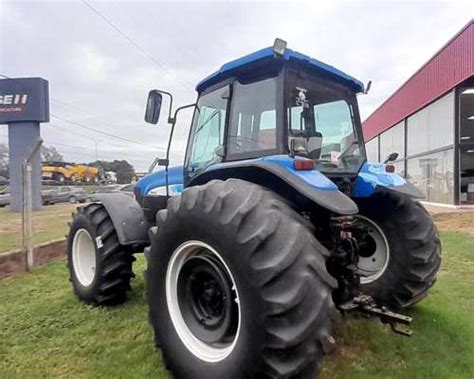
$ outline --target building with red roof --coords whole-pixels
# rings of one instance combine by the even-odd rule
[[[382,161],[391,153],[396,151],[399,155],[394,164],[398,172],[407,178],[424,193],[428,202],[459,205],[474,204],[474,20],[472,20],[450,40],[377,109],[364,121],[363,127],[369,161]]]

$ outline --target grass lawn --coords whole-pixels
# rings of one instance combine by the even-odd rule
[[[71,214],[78,205],[68,204],[57,204],[50,206],[45,206],[39,211],[33,213],[34,243],[36,244],[63,237],[67,234],[68,228],[67,223],[71,218]],[[21,248],[21,231],[22,227],[21,220],[21,212],[11,212],[6,208],[0,208],[0,253],[11,250]]]
[[[0,281],[0,377],[7,378],[73,377],[78,378],[168,378],[169,374],[164,370],[159,354],[154,350],[143,293],[144,283],[141,273],[144,267],[144,261],[141,256],[134,269],[137,274],[129,301],[125,305],[109,309],[88,307],[80,303],[72,294],[64,262],[54,262],[25,275]],[[443,251],[443,263],[438,282],[427,299],[410,312],[415,319],[413,336],[409,338],[397,335],[376,320],[348,319],[341,327],[339,334],[340,347],[325,359],[322,378],[474,378],[474,237],[466,234],[446,231],[442,233]]]

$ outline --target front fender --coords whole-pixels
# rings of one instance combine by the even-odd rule
[[[96,194],[91,197],[93,202],[101,203],[106,209],[111,219],[117,234],[117,236],[121,245],[144,244],[149,244],[148,231],[150,226],[145,217],[144,212],[140,205],[130,193],[116,192],[118,193],[110,193]]]
[[[191,180],[188,186],[200,185],[214,179],[224,180],[231,178],[240,179],[262,185],[275,191],[287,200],[290,190],[324,208],[336,213],[346,215],[358,213],[358,208],[354,201],[338,190],[337,186],[318,170],[295,170],[293,166],[294,158],[284,155],[278,155],[248,160],[220,163],[211,166]]]
[[[372,163],[366,162],[362,167],[356,179],[354,187],[351,196],[358,198],[369,197],[376,191],[382,189],[386,189],[416,198],[424,198],[424,195],[412,184],[397,174],[386,172],[385,164],[379,163]]]

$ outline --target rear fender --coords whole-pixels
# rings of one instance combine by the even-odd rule
[[[111,218],[112,222],[117,233],[118,238],[121,245],[149,244],[148,231],[150,226],[145,217],[143,210],[140,205],[131,194],[119,192],[117,193],[109,193],[99,194],[92,196],[92,202],[101,203],[106,209]]]
[[[345,215],[358,213],[358,208],[354,201],[338,190],[336,185],[318,170],[295,170],[293,166],[294,158],[283,155],[279,155],[256,159],[215,164],[193,178],[188,186],[202,185],[214,179],[223,180],[231,178],[241,179],[261,185],[274,191],[284,198],[304,209],[308,206],[308,202],[313,203],[332,212]]]
[[[371,196],[375,192],[383,189],[420,199],[425,196],[412,184],[397,174],[386,172],[386,164],[376,163],[370,163],[366,162],[362,167],[356,179],[354,187],[351,196],[357,198],[362,198]]]

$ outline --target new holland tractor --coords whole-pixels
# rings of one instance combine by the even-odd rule
[[[95,202],[78,209],[70,226],[68,245],[69,268],[74,292],[85,303],[102,306],[122,303],[131,285],[133,254],[145,251],[147,263],[145,278],[150,322],[166,366],[175,377],[186,378],[309,378],[315,375],[324,356],[336,343],[332,328],[343,314],[354,312],[377,317],[398,333],[409,334],[410,317],[398,313],[422,300],[434,283],[441,261],[439,236],[431,218],[418,200],[422,196],[416,188],[396,173],[389,163],[398,154],[391,154],[386,163],[368,163],[356,97],[367,90],[361,82],[331,66],[287,48],[284,41],[277,39],[275,45],[227,63],[197,85],[197,102],[172,111],[172,95],[159,89],[150,91],[144,120],[157,124],[164,96],[169,99],[168,121],[171,125],[166,158],[154,162],[163,167],[137,181],[133,197],[123,193],[102,194]],[[169,152],[177,114],[184,108],[195,109],[183,167],[169,167]]]

